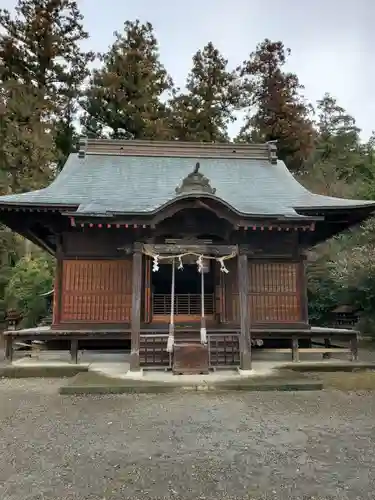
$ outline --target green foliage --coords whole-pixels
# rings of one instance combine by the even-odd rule
[[[22,315],[22,327],[29,327],[34,326],[46,315],[48,308],[48,298],[42,295],[52,290],[53,284],[53,266],[52,262],[44,257],[37,257],[33,258],[23,258],[19,260],[11,272],[9,280],[5,289],[5,303],[7,309],[15,309]]]
[[[233,112],[239,107],[241,91],[236,73],[227,69],[228,62],[211,42],[193,56],[193,65],[186,82],[186,92],[176,91],[174,97],[170,102],[172,119],[171,120],[171,128],[175,139],[187,141],[216,142],[228,141],[227,125],[235,120]]]
[[[87,63],[93,59],[93,53],[81,51],[81,42],[89,37],[82,27],[82,18],[75,0],[18,0],[14,15],[5,9],[0,9],[0,79],[2,83],[11,81],[24,88],[23,95],[30,94],[30,100],[27,104],[28,109],[34,105],[33,121],[48,122],[55,141],[54,148],[59,154],[57,158],[59,167],[64,162],[67,156],[73,149],[76,136],[73,124],[77,114],[78,99],[81,94],[83,84],[89,73]]]
[[[247,118],[237,139],[239,141],[252,142],[277,141],[279,158],[284,160],[292,171],[300,172],[304,169],[313,149],[315,132],[311,118],[312,108],[305,100],[301,94],[303,87],[294,73],[286,72],[283,68],[291,51],[280,41],[274,42],[266,38],[238,69],[242,82],[242,93],[243,105],[248,111]]]
[[[51,133],[51,123],[46,120],[41,120],[38,111],[42,114],[43,105],[43,97],[38,90],[15,80],[7,80],[0,88],[0,118],[2,126],[0,128],[0,189],[3,194],[11,192],[21,192],[46,186],[53,176],[53,167],[57,156],[53,137]]]
[[[101,68],[93,70],[89,85],[81,102],[83,108],[85,112],[82,121],[85,130],[89,136],[99,136],[108,134],[112,138],[141,139],[164,139],[169,137],[167,119],[168,113],[166,105],[161,100],[165,93],[172,89],[172,81],[159,59],[159,48],[151,23],[143,24],[138,20],[134,22],[125,21],[123,33],[115,32],[116,40],[106,54],[100,54]]]

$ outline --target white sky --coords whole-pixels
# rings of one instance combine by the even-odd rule
[[[211,40],[222,52],[233,68],[243,61],[261,40],[267,37],[273,40],[281,40],[293,50],[288,69],[296,72],[305,89],[305,96],[313,102],[322,97],[325,92],[329,92],[339,100],[339,104],[355,117],[358,125],[363,131],[363,139],[367,138],[375,128],[375,94],[373,90],[375,75],[373,52],[375,37],[375,4],[370,0],[318,0],[307,2],[296,0],[190,0],[186,3],[169,0],[77,0],[85,19],[85,27],[90,34],[90,39],[84,46],[95,51],[105,51],[112,41],[114,30],[120,31],[125,20],[149,21],[153,24],[159,41],[162,61],[178,86],[182,86],[191,65],[191,56]],[[0,7],[12,10],[17,0],[1,0]],[[241,124],[237,122],[230,131],[235,134]]]

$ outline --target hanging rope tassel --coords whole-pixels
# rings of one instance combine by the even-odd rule
[[[224,257],[221,257],[216,260],[219,262],[220,266],[220,271],[226,273],[226,274],[229,273],[229,272],[225,265],[224,261]]]
[[[200,339],[202,344],[205,345],[207,344],[207,334],[205,316],[204,287],[204,272],[203,257],[201,260],[200,272],[201,274],[201,318]]]
[[[173,257],[172,264],[172,272],[171,295],[171,308],[170,315],[169,332],[167,344],[167,352],[171,353],[172,351],[173,353],[174,341],[174,315],[175,293],[175,260]]]

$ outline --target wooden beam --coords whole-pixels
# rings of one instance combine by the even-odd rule
[[[176,255],[187,252],[191,252],[199,254],[211,255],[216,256],[222,256],[229,255],[233,252],[237,253],[237,245],[227,245],[205,244],[184,244],[182,241],[181,243],[171,244],[150,244],[154,252],[160,255]]]
[[[237,274],[239,295],[240,317],[240,368],[243,370],[251,370],[251,325],[249,304],[248,295],[248,277],[249,273],[248,266],[248,258],[246,254],[240,254],[238,257]]]
[[[131,322],[131,344],[130,367],[130,371],[140,371],[140,359],[139,355],[140,351],[140,340],[141,316],[142,268],[142,244],[136,243],[134,245],[132,277],[132,299]]]
[[[302,353],[313,354],[315,353],[322,354],[326,352],[333,353],[348,353],[351,351],[350,348],[316,348],[312,347],[310,348],[298,348],[298,353]],[[260,351],[263,353],[289,353],[293,350],[290,348],[267,348]],[[292,361],[297,361],[296,359]]]
[[[37,236],[30,230],[26,230],[22,235],[28,239],[33,243],[43,249],[48,253],[53,256],[55,255],[55,249],[49,245],[46,241],[41,238]]]

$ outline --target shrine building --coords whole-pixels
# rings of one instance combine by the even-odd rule
[[[180,373],[200,373],[223,367],[251,368],[252,350],[270,339],[282,339],[290,344],[295,360],[300,345],[313,337],[340,338],[350,341],[352,354],[356,358],[356,335],[349,330],[317,329],[309,325],[305,268],[305,252],[315,245],[365,220],[375,212],[375,202],[342,199],[314,194],[301,185],[278,158],[275,144],[220,144],[94,139],[81,138],[78,153],[71,153],[63,169],[49,186],[40,190],[0,197],[0,221],[57,258],[52,326],[8,332],[8,353],[15,338],[70,339],[73,359],[77,359],[78,346],[88,340],[111,340],[131,345],[131,370],[160,368]]]

